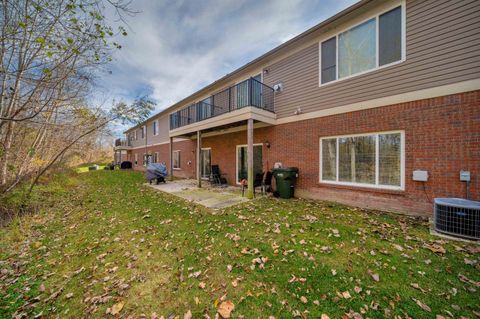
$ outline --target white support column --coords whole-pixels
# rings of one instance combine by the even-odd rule
[[[170,181],[173,181],[173,147],[173,137],[170,137],[169,146],[169,150],[170,172]]]
[[[254,195],[254,181],[253,158],[253,119],[249,118],[251,119],[248,119],[247,132],[247,165],[248,179],[248,183],[247,198],[252,199],[253,199]]]
[[[197,140],[196,159],[196,169],[197,183],[199,188],[203,187],[202,186],[201,179],[201,142],[202,144],[201,137],[201,131],[197,131]]]

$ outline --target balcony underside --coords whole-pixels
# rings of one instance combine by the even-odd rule
[[[178,128],[169,131],[169,137],[190,136],[201,130],[203,133],[237,126],[244,125],[246,120],[251,118],[255,121],[264,123],[270,125],[274,125],[276,122],[276,114],[272,112],[260,109],[256,107],[249,106],[227,113],[223,114]]]

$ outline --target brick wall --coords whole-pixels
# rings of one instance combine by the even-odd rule
[[[480,200],[480,91],[465,93],[405,103],[268,127],[255,129],[254,134],[254,143],[264,143],[263,152],[264,166],[273,167],[275,162],[281,162],[286,166],[297,166],[301,172],[297,186],[297,196],[335,201],[351,205],[383,210],[412,213],[432,214],[432,199],[436,197],[465,197],[465,183],[459,181],[459,173],[461,169],[471,171],[472,179],[470,190],[470,199]],[[319,141],[321,137],[386,131],[405,130],[405,191],[391,191],[366,188],[326,185],[319,183]],[[218,164],[230,184],[235,184],[236,164],[236,146],[247,143],[246,131],[206,137],[202,141],[203,147],[211,147],[212,164]],[[173,148],[182,150],[182,171],[185,167],[184,176],[195,176],[195,141],[186,141]],[[412,172],[417,169],[428,170],[429,180],[425,184],[411,180]],[[160,160],[168,162],[168,143],[157,147],[161,153]],[[266,142],[270,143],[270,149],[265,146]],[[191,166],[186,165],[191,159]],[[139,161],[143,158],[139,154]]]
[[[460,169],[472,171],[472,182],[470,188],[470,199],[480,200],[480,91],[466,93],[411,102],[280,125],[254,130],[254,143],[270,143],[270,148],[263,147],[264,165],[267,161],[271,168],[275,162],[281,162],[286,166],[297,166],[300,171],[297,195],[341,202],[352,205],[391,211],[399,211],[411,213],[426,213],[431,214],[432,206],[431,202],[434,197],[465,197],[466,185],[458,180]],[[319,138],[331,136],[385,131],[405,130],[405,191],[389,191],[366,188],[335,186],[319,183]],[[246,131],[223,135],[219,135],[203,139],[203,146],[212,148],[212,164],[219,164],[222,171],[227,172],[227,178],[230,183],[235,182],[236,145],[247,143]],[[428,170],[430,179],[424,184],[411,180],[412,172],[417,169]]]
[[[190,140],[185,140],[181,141],[174,141],[173,150],[180,150],[180,169],[174,169],[174,176],[188,178],[195,178],[195,142]],[[170,173],[169,147],[169,143],[152,146],[147,148],[147,152],[152,155],[156,152],[158,152],[158,157],[157,162],[166,164],[168,170]],[[134,163],[135,154],[138,154],[138,165],[133,165],[133,169],[142,171],[146,168],[143,165],[143,156],[145,152],[145,148],[140,148],[129,151],[132,163]]]

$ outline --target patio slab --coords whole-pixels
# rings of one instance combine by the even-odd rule
[[[191,201],[209,208],[219,209],[239,204],[240,203],[248,201],[247,197],[242,197],[239,189],[234,187],[211,187],[208,185],[199,189],[196,185],[196,180],[188,179],[181,179],[183,180],[168,181],[164,184],[162,183],[158,185],[146,183],[146,185],[157,190],[172,194],[187,200]]]

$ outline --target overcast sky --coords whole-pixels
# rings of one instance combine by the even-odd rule
[[[293,37],[356,2],[355,0],[185,0],[172,1],[157,0],[134,0],[131,7],[141,12],[134,17],[128,19],[129,35],[121,40],[122,49],[115,53],[113,64],[109,68],[112,74],[104,74],[99,82],[109,97],[129,101],[140,95],[150,95],[157,103],[156,113],[163,109]]]

